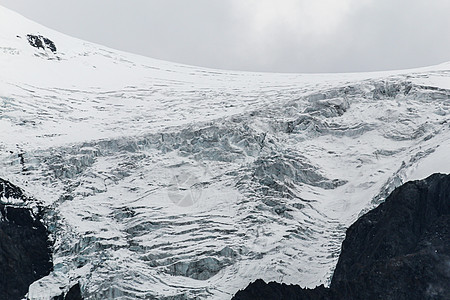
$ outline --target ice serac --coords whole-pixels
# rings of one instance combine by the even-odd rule
[[[449,172],[450,122],[450,63],[410,70],[373,73],[337,74],[274,74],[215,70],[156,60],[122,52],[72,38],[44,27],[0,7],[0,177],[8,179],[44,201],[46,225],[54,238],[54,271],[29,285],[28,297],[33,300],[51,299],[68,292],[77,282],[85,299],[230,299],[235,292],[258,278],[311,287],[330,282],[347,228],[361,215],[380,203],[397,187],[412,177],[423,178],[436,171]]]
[[[273,282],[267,284],[261,280],[257,280],[242,291],[238,292],[233,299],[237,300],[280,299],[290,300],[337,299],[406,299],[450,299],[450,175],[434,174],[424,180],[412,181],[406,183],[393,191],[384,203],[361,217],[347,230],[341,253],[332,279],[330,288],[318,287],[312,290],[304,289],[297,285],[286,285]]]

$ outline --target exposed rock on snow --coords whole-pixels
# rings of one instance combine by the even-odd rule
[[[45,50],[47,49],[51,51],[52,52],[56,52],[57,50],[55,45],[54,42],[47,38],[40,35],[36,35],[28,34],[27,37],[27,39],[30,45],[36,48]]]

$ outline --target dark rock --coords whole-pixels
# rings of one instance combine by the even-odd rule
[[[47,38],[42,36],[43,35],[36,35],[28,34],[27,37],[27,39],[30,45],[34,47],[39,49],[40,48],[44,50],[48,49],[54,53],[57,51],[56,47],[54,43],[54,42]]]
[[[435,174],[422,181],[408,182],[392,192],[385,202],[363,216],[348,229],[346,237],[342,245],[342,251],[332,279],[331,288],[345,290],[347,294],[353,295],[355,299],[434,299],[450,299],[450,221],[450,175]]]
[[[0,178],[0,198],[9,198],[20,199],[25,202],[29,199],[24,195],[24,194],[22,190],[19,187],[15,186],[8,181],[4,180]]]
[[[83,299],[81,295],[81,291],[79,283],[78,283],[73,286],[72,286],[66,295],[65,300],[81,300]]]
[[[243,300],[248,299],[403,299],[450,299],[450,175],[435,174],[424,180],[408,182],[392,192],[385,202],[356,221],[347,231],[340,256],[329,289],[320,286],[313,290],[303,289],[298,286],[281,284],[272,282],[266,285],[261,279],[251,284],[243,291],[239,291],[233,299]]]
[[[48,233],[45,227],[41,221],[42,215],[42,209],[37,208],[37,214],[28,208],[23,206],[5,203],[0,203],[0,299],[22,299],[27,292],[30,284],[35,281],[49,274],[53,268],[51,252],[51,244],[48,238]],[[8,181],[0,179],[0,197],[7,199],[13,198],[25,202],[32,200],[25,196],[22,190]]]
[[[42,40],[43,38],[44,43],[48,49],[52,51],[52,52],[56,52],[57,50],[55,45],[54,42],[47,38],[41,36]]]
[[[52,300],[83,300],[83,299],[81,295],[81,291],[79,283],[78,283],[74,285],[73,285],[66,294],[62,294],[59,296],[55,297],[54,296]]]
[[[44,46],[43,42],[39,36],[28,34],[27,37],[27,39],[29,43],[32,47],[45,49]]]
[[[258,279],[243,290],[238,292],[233,298],[235,300],[285,300],[325,300],[332,299],[330,290],[322,285],[313,289],[304,289],[297,285],[291,285],[281,284],[273,282],[267,283],[260,279]]]

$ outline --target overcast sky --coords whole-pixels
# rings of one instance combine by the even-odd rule
[[[438,64],[450,60],[450,0],[203,0],[80,0],[72,1],[50,0],[0,0],[0,4],[14,10],[39,23],[66,34],[114,48],[151,57],[188,64],[223,69],[277,72],[346,72],[400,69]]]

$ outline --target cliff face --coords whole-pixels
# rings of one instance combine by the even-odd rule
[[[371,298],[376,299],[450,299],[450,175],[435,174],[425,180],[409,182],[394,191],[380,206],[363,216],[347,230],[346,238],[342,246],[342,251],[332,281],[331,288],[342,291],[344,295],[354,296],[363,299]]]
[[[22,299],[24,295],[28,292],[28,288],[31,283],[49,274],[53,268],[51,252],[51,244],[48,238],[47,230],[41,221],[41,213],[39,207],[36,212],[26,206],[26,202],[31,201],[23,194],[22,190],[7,181],[0,179],[0,287],[0,299]]]
[[[0,178],[0,299],[17,300],[23,299],[28,292],[30,284],[47,275],[53,270],[52,251],[52,244],[49,239],[48,232],[42,221],[43,213],[43,208],[38,205],[30,205],[34,200],[26,196],[22,189],[7,181]],[[77,282],[69,290],[54,298],[56,300],[82,300],[80,286]]]
[[[385,202],[356,221],[347,231],[339,260],[334,273],[330,288],[318,287],[313,290],[303,289],[297,286],[274,283],[265,284],[261,279],[249,285],[245,290],[238,292],[233,299],[399,299],[450,299],[450,175],[434,174],[426,179],[406,183],[392,192]]]

